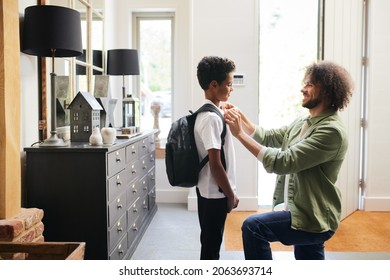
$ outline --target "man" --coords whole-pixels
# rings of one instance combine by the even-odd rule
[[[291,124],[278,129],[266,130],[251,123],[242,112],[230,104],[225,107],[225,118],[230,127],[232,134],[254,155],[261,161],[267,172],[277,173],[277,177],[273,200],[273,209],[276,205],[284,203],[284,210],[254,215],[245,220],[242,226],[242,233],[244,249],[246,259],[272,259],[272,254],[269,242],[279,241],[286,245],[294,245],[294,254],[296,259],[325,259],[324,248],[324,242],[333,236],[339,225],[341,212],[341,196],[340,191],[336,185],[338,174],[347,150],[347,135],[338,113],[347,106],[352,95],[352,82],[349,74],[345,69],[332,62],[318,62],[307,67],[304,78],[302,106],[308,109],[310,115],[306,118],[298,118]]]

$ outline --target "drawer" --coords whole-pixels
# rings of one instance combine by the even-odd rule
[[[147,176],[148,176],[148,183],[149,191],[155,187],[155,168],[152,168],[149,172]]]
[[[141,223],[143,220],[147,215],[149,211],[149,202],[148,195],[146,195],[141,199],[140,200],[139,207]]]
[[[127,233],[127,241],[128,247],[129,249],[132,245],[134,241],[139,233],[140,228],[141,226],[140,219],[136,219],[130,226]]]
[[[155,207],[156,201],[156,188],[152,188],[152,189],[149,193],[148,197],[149,203],[149,211]]]
[[[137,198],[138,198],[140,193],[141,193],[140,188],[139,182],[140,181],[136,180],[132,182],[131,182],[129,186],[126,191],[127,193],[127,208],[134,203]]]
[[[139,182],[140,186],[140,190],[139,195],[141,197],[145,196],[148,193],[149,189],[149,182],[148,177],[146,174]]]
[[[121,217],[114,225],[110,230],[109,233],[109,246],[110,250],[115,247],[115,246],[118,242],[125,234],[127,230],[127,215],[125,214],[121,216]]]
[[[127,178],[131,181],[135,180],[138,176],[138,179],[141,175],[142,177],[142,171],[141,164],[140,160],[138,160],[126,166],[125,173],[126,171]]]
[[[110,177],[117,173],[123,169],[124,169],[126,165],[125,158],[125,148],[123,148],[118,150],[108,153],[107,160],[107,176]]]
[[[138,146],[139,156],[141,157],[145,155],[149,152],[149,148],[150,142],[149,144],[149,139],[148,137],[143,139],[138,142]]]
[[[119,260],[123,259],[127,252],[128,247],[127,242],[127,233],[121,240],[120,242],[114,249],[110,254],[109,259],[112,260]]]
[[[138,199],[128,208],[127,213],[127,225],[130,226],[134,223],[139,216],[141,211],[140,212],[140,208],[142,205],[141,201],[142,200]]]
[[[108,212],[109,216],[108,221],[109,227],[112,227],[121,215],[123,215],[126,211],[126,192],[123,192],[122,194],[109,203],[108,208]]]
[[[155,136],[156,135],[152,134],[148,136],[149,144],[149,152],[151,152],[155,151]]]
[[[149,154],[148,169],[149,170],[155,166],[155,152],[153,152]]]
[[[155,166],[155,153],[153,152],[144,156],[140,159],[140,163],[143,174],[146,174],[151,168]]]
[[[124,169],[117,174],[109,178],[108,199],[108,201],[111,201],[118,196],[121,192],[125,190],[130,181],[130,176]]]
[[[125,148],[126,150],[126,163],[128,164],[138,159],[138,142],[137,142],[130,145]]]

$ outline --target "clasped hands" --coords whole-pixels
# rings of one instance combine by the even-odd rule
[[[238,107],[237,107],[230,103],[226,103],[221,106],[221,108],[224,112],[224,118],[227,124],[229,125],[231,133],[233,134],[233,136],[237,137],[237,135],[243,131],[241,121],[241,115],[239,110]]]

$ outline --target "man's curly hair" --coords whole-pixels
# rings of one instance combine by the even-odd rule
[[[235,70],[235,63],[229,59],[215,56],[205,56],[198,64],[197,70],[197,74],[198,80],[200,85],[203,90],[207,90],[211,82],[214,80],[220,85],[226,79],[227,75]]]
[[[336,110],[341,110],[345,109],[351,98],[353,90],[353,83],[350,75],[346,69],[332,62],[326,61],[322,61],[317,63],[314,63],[308,66],[305,73],[304,78],[310,77],[310,82],[316,85],[319,85],[325,98],[327,98],[329,102],[330,106]]]

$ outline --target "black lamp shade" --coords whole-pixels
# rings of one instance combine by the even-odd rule
[[[82,54],[81,24],[79,12],[73,9],[59,6],[41,5],[27,7],[25,10],[22,48],[22,52],[30,55],[48,57],[74,57]],[[51,52],[55,49],[55,53]]]
[[[138,75],[140,74],[139,70],[139,66],[138,51],[135,49],[115,49],[111,50],[108,50],[107,57],[107,75]]]

